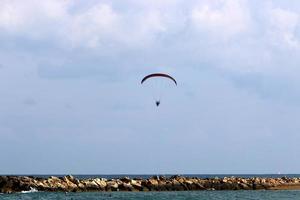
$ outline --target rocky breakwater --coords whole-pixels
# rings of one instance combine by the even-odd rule
[[[300,189],[300,178],[289,178],[285,177],[279,178],[256,178],[258,177],[250,178],[231,177],[217,178],[209,178],[203,179],[195,177],[172,176],[172,177],[157,176],[147,179],[141,179],[137,178],[131,179],[126,177],[115,179],[94,178],[92,179],[78,179],[70,175],[62,177],[57,177],[51,176],[47,178],[41,178],[29,176],[0,176],[0,193],[9,193],[33,190],[44,191],[78,192],[95,191],[174,191],[197,190],[259,190],[263,189],[267,190],[288,189]]]

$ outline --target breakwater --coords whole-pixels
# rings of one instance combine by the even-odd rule
[[[70,175],[66,176],[60,177],[51,176],[47,178],[43,178],[28,176],[0,176],[0,193],[10,193],[34,190],[42,191],[65,192],[76,192],[99,191],[174,191],[197,190],[274,190],[289,189],[287,190],[295,189],[300,190],[300,177],[290,178],[285,177],[279,178],[263,178],[259,177],[247,178],[236,177],[212,178],[204,178],[177,176],[166,177],[162,176],[154,176],[147,179],[132,178],[125,177],[113,179],[98,178],[84,179],[78,179]]]

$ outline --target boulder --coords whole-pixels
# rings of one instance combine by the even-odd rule
[[[118,191],[118,185],[117,181],[113,180],[108,181],[106,182],[107,186],[106,187],[106,191]]]
[[[119,184],[118,189],[121,191],[139,191],[137,190],[129,183],[121,182],[123,183]]]
[[[243,190],[251,190],[252,189],[251,185],[244,183],[239,183],[239,188]]]
[[[79,182],[80,184],[80,181],[71,175],[66,175],[68,176],[63,177],[63,180],[66,182],[71,182],[77,185]]]
[[[92,179],[87,179],[89,180],[83,180],[80,182],[84,185],[85,189],[85,190],[90,191],[96,191],[100,189],[99,185]]]
[[[78,186],[78,185],[74,183],[76,181],[73,180],[72,182],[70,179],[66,178],[64,178],[65,186],[66,184],[67,191],[72,192],[72,191],[76,192],[74,191],[79,191]]]
[[[174,179],[172,180],[171,181],[172,186],[171,190],[174,191],[182,191],[186,189],[187,188],[180,183],[180,182],[175,179]]]
[[[135,179],[131,180],[130,184],[137,190],[139,191],[143,191],[143,187],[141,182],[143,181],[139,180],[133,180]]]
[[[99,188],[103,191],[104,191],[107,185],[106,181],[105,181],[101,179],[98,178],[94,179],[94,181],[97,185],[98,183]]]
[[[122,177],[124,178],[120,178],[119,180],[126,183],[128,183],[132,180],[128,177]]]

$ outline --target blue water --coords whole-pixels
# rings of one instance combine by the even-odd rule
[[[180,192],[97,192],[75,193],[67,193],[67,194],[59,192],[53,193],[45,192],[41,192],[21,194],[0,194],[0,200],[86,200],[84,199],[93,200],[168,200],[166,199],[175,200],[238,200],[242,199],[249,200],[300,200],[300,191],[191,191],[182,191]]]
[[[183,174],[181,175],[187,177],[208,178],[212,178],[219,177],[217,178],[229,177],[233,176],[236,177],[249,178],[254,177],[271,178],[292,177],[300,177],[300,174]],[[147,174],[120,174],[106,175],[108,174],[100,175],[102,174],[97,175],[91,174],[93,175],[72,175],[76,178],[80,179],[97,178],[102,177],[100,178],[105,178],[110,179],[123,177],[136,178],[141,178],[146,179],[150,178],[155,175]],[[25,174],[27,175],[17,175],[20,176],[30,176],[43,178],[47,178],[50,176],[55,176],[60,177],[68,175],[66,174],[61,174],[55,175],[57,174],[43,175],[31,175]],[[172,176],[173,175],[167,174],[159,174],[168,177]]]

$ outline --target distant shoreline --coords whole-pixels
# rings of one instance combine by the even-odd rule
[[[97,177],[81,179],[75,177],[71,175],[56,177],[57,176],[41,177],[35,176],[0,176],[0,193],[9,193],[29,191],[74,192],[80,192],[99,191],[103,192],[108,191],[132,191],[136,192],[141,191],[181,191],[204,190],[300,190],[300,175],[296,177],[287,177],[285,176],[280,178],[250,177],[246,178],[242,177],[227,177],[201,178],[197,177],[176,175],[172,176],[154,176],[147,178],[132,178],[123,176],[112,178]]]

